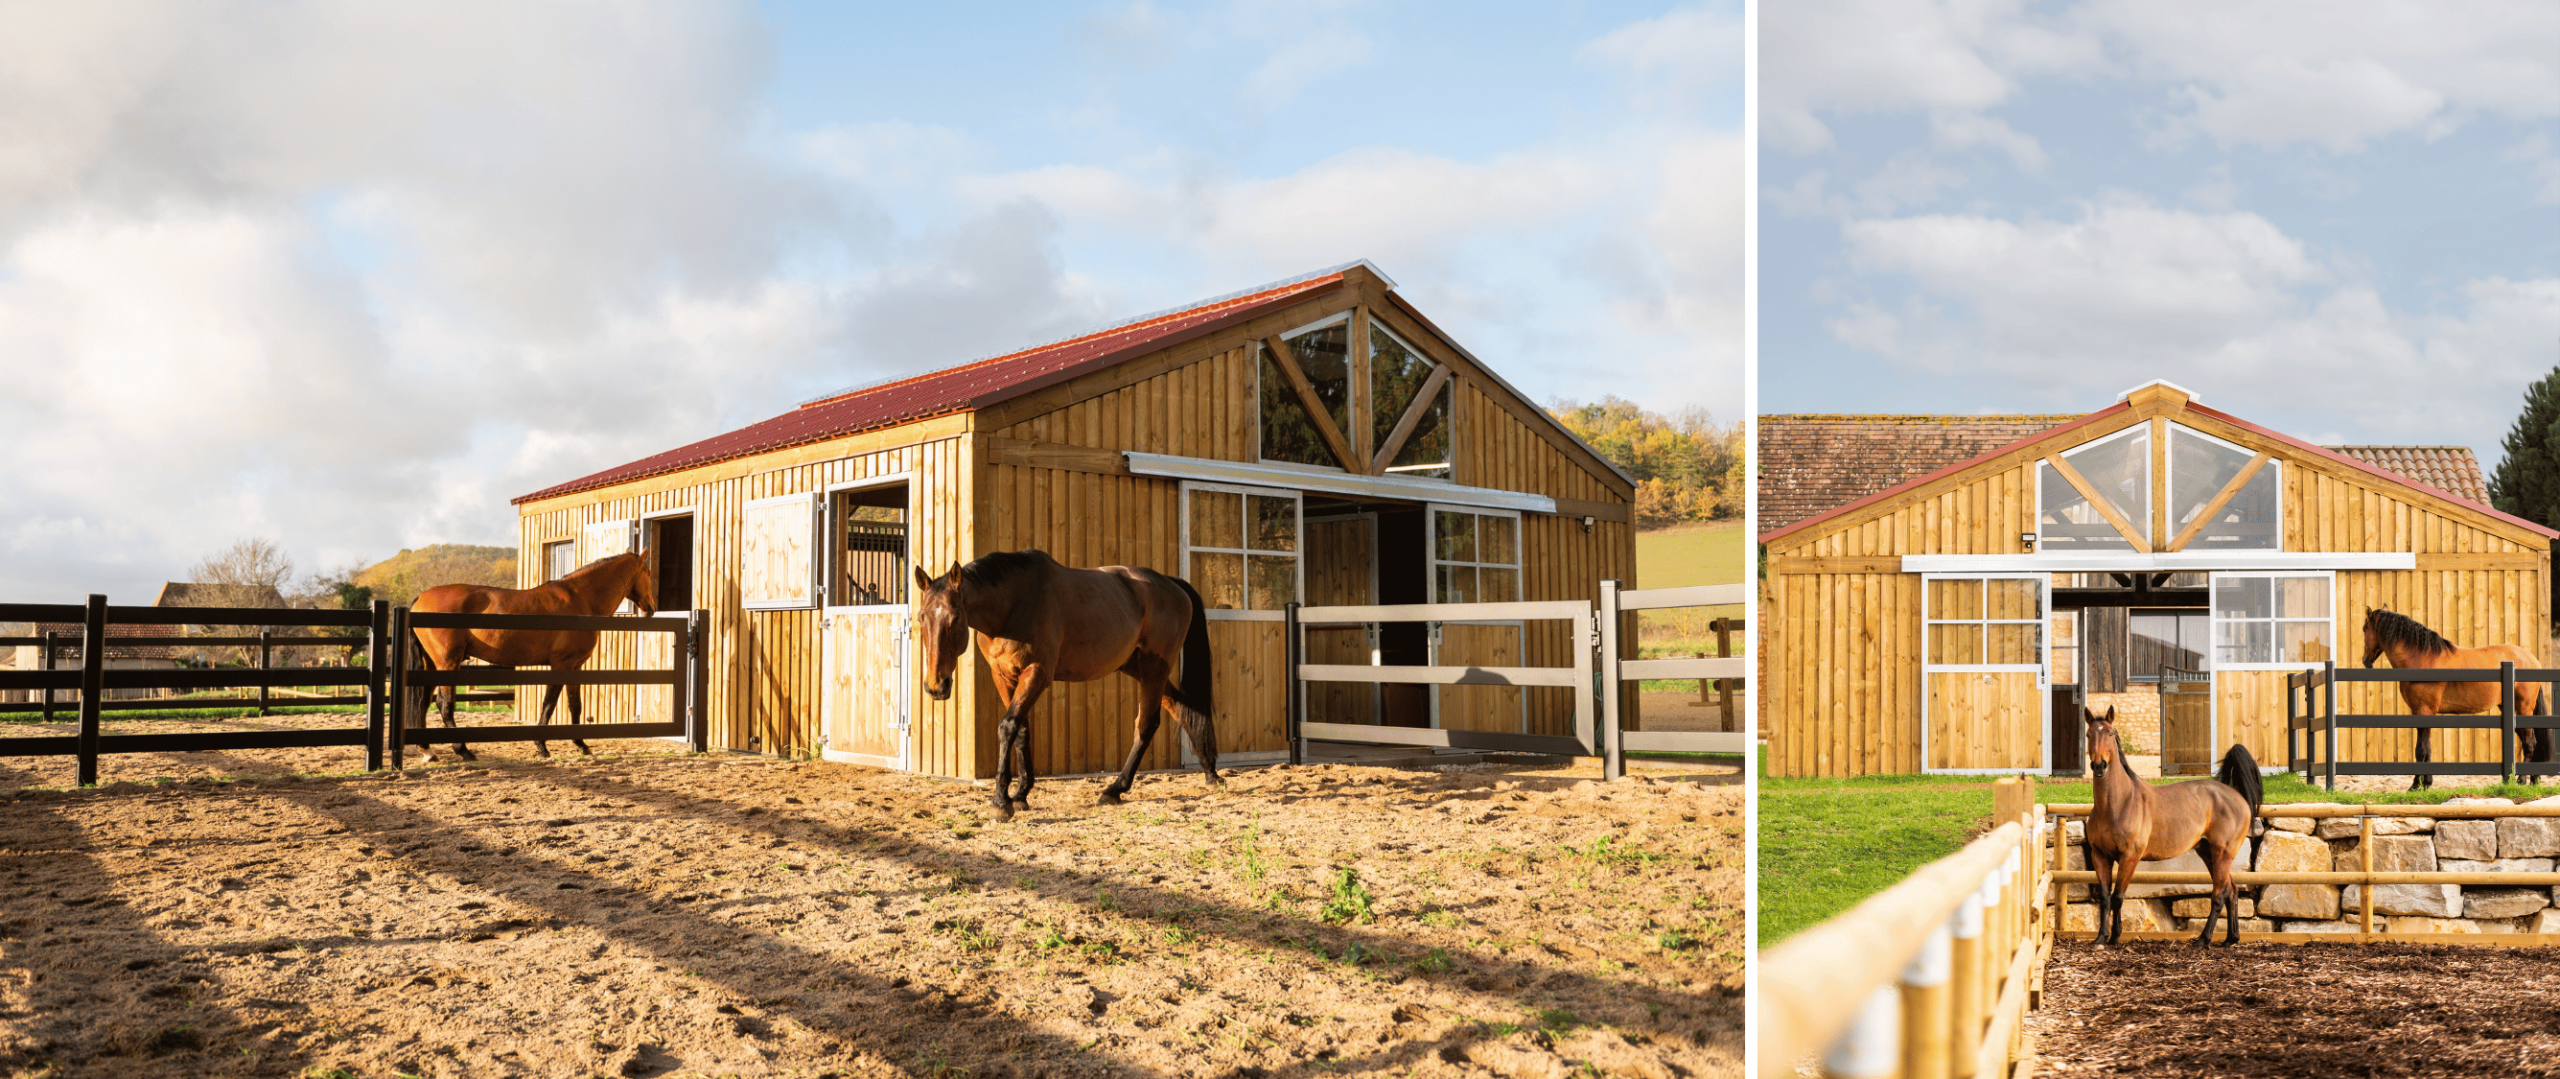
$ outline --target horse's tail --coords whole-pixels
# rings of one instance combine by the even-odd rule
[[[2215,778],[2241,795],[2248,808],[2248,816],[2244,824],[2244,833],[2250,840],[2249,870],[2255,871],[2257,866],[2261,831],[2258,812],[2263,802],[2263,787],[2262,778],[2253,756],[2243,744],[2236,743],[2223,757]]]
[[[1182,702],[1198,711],[1203,718],[1204,729],[1214,718],[1213,685],[1213,660],[1206,627],[1205,603],[1190,582],[1173,576],[1172,581],[1179,586],[1191,603],[1191,620],[1184,644],[1179,694]]]

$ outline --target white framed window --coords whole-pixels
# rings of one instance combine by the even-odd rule
[[[1924,670],[2025,671],[2044,672],[2047,592],[2047,577],[1983,575],[1943,576],[1925,576],[1922,605],[1925,635]]]
[[[547,542],[542,547],[544,559],[545,575],[543,579],[546,583],[563,578],[578,567],[576,539]]]
[[[2210,575],[2212,662],[2216,670],[2297,670],[2327,662],[2335,656],[2335,592],[2333,571],[2305,572],[2217,572]]]
[[[1515,602],[1521,598],[1520,569],[1520,514],[1514,511],[1432,504],[1428,508],[1431,520],[1431,603]]]
[[[1212,620],[1280,620],[1285,603],[1304,600],[1300,537],[1303,525],[1303,498],[1301,492],[1250,486],[1186,482],[1182,486],[1182,576],[1193,584]]]
[[[2171,537],[2182,534],[2255,459],[2255,452],[2177,423],[2169,424],[2169,466],[2165,495]],[[2271,459],[2260,464],[2183,549],[2188,550],[2279,550],[2282,542],[2281,462]]]
[[[2150,424],[2144,423],[2092,441],[2057,456],[2139,535],[2148,532],[2151,500]],[[2108,520],[2104,512],[2059,470],[2046,462],[2038,462],[2038,553],[2065,553],[2133,550],[2133,543]]]
[[[913,475],[897,472],[831,485],[826,489],[824,569],[826,605],[830,607],[867,606],[902,606],[910,603]]]

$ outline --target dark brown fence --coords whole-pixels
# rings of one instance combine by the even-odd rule
[[[2496,668],[2461,669],[2451,668],[2371,669],[2339,668],[2333,662],[2287,677],[2287,751],[2289,767],[2308,783],[2321,774],[2333,790],[2338,775],[2499,775],[2506,784],[2521,776],[2560,775],[2560,760],[2542,763],[2516,760],[2516,732],[2522,727],[2560,735],[2560,716],[2551,715],[2552,704],[2544,704],[2544,714],[2518,714],[2516,683],[2543,683],[2546,695],[2560,688],[2560,670],[2519,668],[2509,661]],[[2340,729],[2494,729],[2501,732],[2501,761],[2490,762],[2348,762],[2337,760]],[[2497,712],[2474,715],[2338,714],[2337,684],[2349,682],[2485,682],[2501,684],[2501,706]]]
[[[246,608],[111,607],[104,596],[91,595],[86,604],[0,604],[0,622],[79,623],[78,667],[0,670],[0,690],[37,690],[45,700],[0,704],[0,714],[35,712],[50,720],[59,691],[76,692],[77,734],[0,738],[0,757],[76,756],[79,785],[96,784],[99,757],[106,754],[351,746],[364,746],[367,771],[399,766],[406,744],[651,737],[681,738],[696,753],[706,749],[705,611],[648,618],[419,613],[378,601],[367,611]],[[438,672],[427,665],[411,630],[427,627],[665,633],[677,636],[674,667],[661,671],[618,670],[532,671],[480,666]],[[426,729],[424,699],[433,688],[493,685],[662,685],[670,687],[666,721],[552,727],[517,726]],[[298,704],[362,704],[362,726],[261,731],[107,734],[101,728],[107,711],[190,708],[186,699],[106,700],[108,689],[267,689],[302,686],[341,687],[351,691],[337,696],[289,699]],[[128,644],[356,648],[365,658],[363,666],[260,668],[107,669],[108,646]],[[260,627],[255,638],[109,638],[110,625],[210,625]],[[50,661],[63,653],[58,635],[0,639],[0,645],[38,644]],[[361,635],[273,634],[277,630],[354,629]],[[465,694],[462,701],[508,700],[511,694]]]

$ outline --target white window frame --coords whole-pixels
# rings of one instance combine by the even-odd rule
[[[1338,474],[1356,474],[1338,465],[1321,465],[1277,460],[1261,456],[1262,445],[1262,387],[1261,373],[1266,358],[1264,345],[1258,339],[1252,343],[1252,369],[1255,381],[1253,402],[1256,421],[1254,434],[1256,461],[1266,465]],[[1348,325],[1354,312],[1346,310],[1337,314],[1273,334],[1284,341],[1294,337],[1339,323]],[[1346,374],[1347,387],[1356,401],[1367,396],[1358,384],[1360,372],[1356,363],[1353,370]],[[1349,431],[1341,432],[1347,442],[1358,444]],[[1350,342],[1353,347],[1362,347],[1360,342]]]
[[[1457,409],[1456,374],[1455,369],[1437,392],[1447,394],[1451,406],[1446,423],[1449,447],[1448,462],[1440,467],[1448,469],[1448,475],[1437,476],[1383,469],[1380,474],[1415,480],[1454,484],[1455,464],[1458,454],[1456,413]],[[1445,362],[1435,358],[1373,317],[1368,323],[1373,332],[1382,333],[1394,340],[1411,354],[1430,364],[1435,372],[1450,366]],[[1375,355],[1367,356],[1368,363],[1374,368]],[[1370,347],[1368,342],[1361,342],[1363,349]],[[1371,406],[1373,414],[1376,406],[1373,400]],[[1374,379],[1369,390],[1374,392]]]
[[[918,487],[914,472],[898,472],[831,484],[822,489],[817,514],[820,519],[818,556],[824,560],[819,570],[818,598],[821,611],[845,607],[856,610],[887,606],[911,607],[914,599],[912,581],[899,581],[900,593],[906,598],[895,604],[855,606],[836,603],[844,583],[838,579],[838,561],[832,545],[840,539],[840,522],[835,519],[836,499],[841,494],[904,484],[908,487],[907,504],[904,511],[907,525],[907,562],[912,569],[921,565],[916,558],[916,534]]]
[[[691,575],[697,595],[702,587],[702,550],[699,508],[695,504],[641,513],[635,520],[634,551],[646,559],[651,558],[650,540],[654,533],[653,524],[658,521],[671,518],[692,516],[696,518],[695,540]],[[684,603],[671,605],[667,596],[659,596],[660,611],[671,609],[687,611],[695,608],[695,596],[683,597]]]
[[[1194,548],[1189,531],[1191,495],[1196,490],[1247,496],[1286,497],[1292,501],[1298,549],[1290,552],[1260,551],[1249,548],[1198,548],[1211,553],[1236,554],[1244,557],[1244,598],[1249,603],[1251,591],[1251,557],[1257,553],[1266,557],[1285,554],[1297,561],[1292,600],[1303,604],[1306,589],[1304,493],[1293,489],[1185,481],[1180,488],[1178,531],[1180,547],[1180,576],[1187,581],[1193,580],[1192,555]],[[1208,621],[1284,621],[1287,613],[1281,610],[1203,608]],[[1240,497],[1240,537],[1250,537],[1249,502]]]
[[[1921,710],[1919,763],[1924,774],[1974,775],[2017,775],[2020,769],[1941,769],[1929,767],[1930,727],[1928,675],[1939,673],[2036,673],[2040,718],[2036,728],[2039,748],[2038,774],[2050,774],[2052,767],[2050,649],[2051,645],[2052,585],[2050,572],[1997,572],[1989,573],[1931,573],[1922,575],[1921,601],[1922,633],[1920,642],[1923,678],[1919,687]],[[1940,580],[1966,580],[1986,582],[1993,580],[2032,580],[2039,588],[2038,617],[2031,619],[1990,619],[1942,620],[1934,618],[1930,603],[1930,583]],[[2038,661],[2033,664],[1940,664],[1927,661],[1934,640],[1930,629],[1937,625],[1974,625],[1984,627],[1985,648],[1988,648],[1988,626],[1998,624],[2032,624],[2038,626]]]
[[[1438,558],[1436,528],[1438,513],[1445,512],[1508,517],[1514,521],[1514,553],[1521,561],[1509,565],[1520,585],[1514,599],[1524,599],[1526,594],[1525,574],[1522,570],[1527,539],[1520,511],[1445,503],[1425,503],[1423,530],[1426,601],[1434,604],[1444,602],[1437,594],[1437,568],[1442,565],[1503,566],[1499,563],[1445,561]],[[1448,625],[1506,626],[1516,630],[1526,663],[1525,619],[1498,619],[1494,620],[1442,620],[1427,623],[1427,659],[1430,665],[1440,666],[1441,628]],[[1435,729],[1441,728],[1441,687],[1433,686],[1430,696],[1430,726]],[[1525,732],[1528,694],[1525,688],[1520,692],[1520,729]]]
[[[2168,424],[2172,432],[2166,458],[2170,466],[2162,480],[2162,497],[2172,511],[2178,504],[2176,483],[2175,448],[2178,434],[2201,438],[2228,449],[2253,457],[2259,452],[2173,421]],[[2282,551],[2284,542],[2283,460],[2271,456],[2261,468],[2262,472],[2272,472],[2276,490],[2274,527],[2275,545],[2267,548],[2215,548],[2211,550],[2257,550]],[[2172,519],[2169,523],[2172,539],[2184,526]]]
[[[2138,553],[2130,543],[2120,549],[2092,550],[2070,546],[2061,552],[2051,552],[2042,531],[2044,480],[2053,467],[2046,460],[2038,458],[2034,476],[2035,502],[2033,520],[2037,527],[2037,539],[2034,554],[2040,556],[2050,553],[2098,556],[2131,555]],[[2139,432],[2148,432],[2149,424],[2145,421],[2097,438],[2045,455],[2059,460],[2071,453],[2119,438],[2130,438]],[[2146,496],[2157,477],[2149,475],[2151,469],[2150,454],[2144,454]],[[2141,520],[2133,522],[2136,528],[2147,533],[2150,516],[2146,513]]]
[[[2323,665],[2317,662],[2221,663],[2220,656],[2223,625],[2229,623],[2261,623],[2277,626],[2288,623],[2326,622],[2330,629],[2331,663],[2339,656],[2338,607],[2339,598],[2334,571],[2216,571],[2208,574],[2207,588],[2208,632],[2208,670],[2218,673],[2222,671],[2278,671],[2295,672],[2318,669]],[[2327,582],[2329,609],[2326,618],[2225,619],[2215,598],[2222,580],[2239,578],[2294,579],[2318,578]]]
[[[555,572],[555,551],[565,550],[570,567],[569,572],[574,572],[578,564],[578,548],[581,538],[573,535],[569,538],[543,541],[540,545],[542,579],[537,583],[546,584],[566,576],[566,572]]]

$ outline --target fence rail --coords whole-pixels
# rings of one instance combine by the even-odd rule
[[[2511,784],[2517,776],[2560,775],[2560,762],[2521,762],[2516,759],[2517,730],[2560,730],[2560,716],[2551,715],[2551,692],[2560,688],[2560,669],[2518,668],[2510,661],[2495,668],[2339,668],[2331,661],[2320,668],[2286,676],[2286,733],[2288,768],[2310,782],[2315,772],[2324,773],[2327,788],[2335,790],[2338,775],[2498,775]],[[2500,762],[2423,762],[2339,761],[2339,730],[2495,729],[2501,732]],[[2496,715],[2339,714],[2337,685],[2359,683],[2457,682],[2501,684],[2501,706]],[[2519,715],[2516,708],[2518,683],[2544,683],[2546,715]]]
[[[2024,1015],[2033,1003],[2052,940],[2052,925],[2040,900],[2048,878],[2038,854],[2040,835],[2052,829],[2033,800],[2032,781],[2005,779],[1995,782],[1995,829],[1837,917],[1804,931],[1764,953],[1758,987],[1761,998],[1758,1073],[1762,1079],[1792,1079],[1802,1058],[1819,1055],[1825,1074],[1841,1079],[2007,1077],[2020,1051]]]
[[[1623,656],[1622,614],[1646,610],[1743,604],[1750,601],[1749,587],[1737,584],[1626,591],[1614,579],[1601,581],[1598,603],[1580,600],[1450,604],[1287,606],[1284,613],[1290,760],[1303,763],[1308,741],[1330,741],[1601,757],[1605,778],[1622,777],[1626,751],[1750,753],[1751,732],[1681,732],[1626,730],[1621,684],[1646,679],[1697,679],[1731,686],[1748,677],[1749,661],[1741,657],[1634,659]],[[1574,689],[1574,735],[1550,735],[1310,721],[1305,718],[1305,682],[1536,687]],[[1304,634],[1394,622],[1456,623],[1566,620],[1573,625],[1571,665],[1546,667],[1407,666],[1372,664],[1306,664]]]
[[[705,611],[648,618],[419,613],[378,601],[366,612],[253,608],[172,608],[112,606],[94,594],[85,605],[0,604],[0,621],[78,623],[77,645],[66,645],[55,635],[0,639],[0,643],[42,646],[48,663],[76,654],[77,669],[0,670],[0,690],[43,690],[45,702],[0,705],[0,711],[42,711],[49,721],[58,691],[74,691],[77,734],[0,738],[0,757],[75,756],[78,785],[95,785],[101,755],[361,745],[368,771],[399,766],[406,743],[677,737],[699,752],[706,742]],[[673,670],[524,671],[482,665],[441,672],[429,669],[412,631],[422,627],[663,633],[675,637]],[[508,685],[622,685],[670,687],[667,720],[555,728],[518,726],[425,729],[424,700],[433,688]],[[268,690],[305,686],[355,687],[359,694],[289,698],[297,702],[364,704],[363,726],[287,730],[133,734],[106,734],[100,727],[105,712],[188,707],[187,698],[106,701],[106,689],[258,688],[262,715],[270,702]],[[261,646],[261,668],[106,669],[108,648],[133,644],[207,644],[216,640]],[[189,625],[362,628],[363,636],[180,638],[109,637],[110,625]],[[366,653],[363,666],[269,669],[272,647],[349,647]],[[456,701],[512,700],[512,694],[456,693]]]

